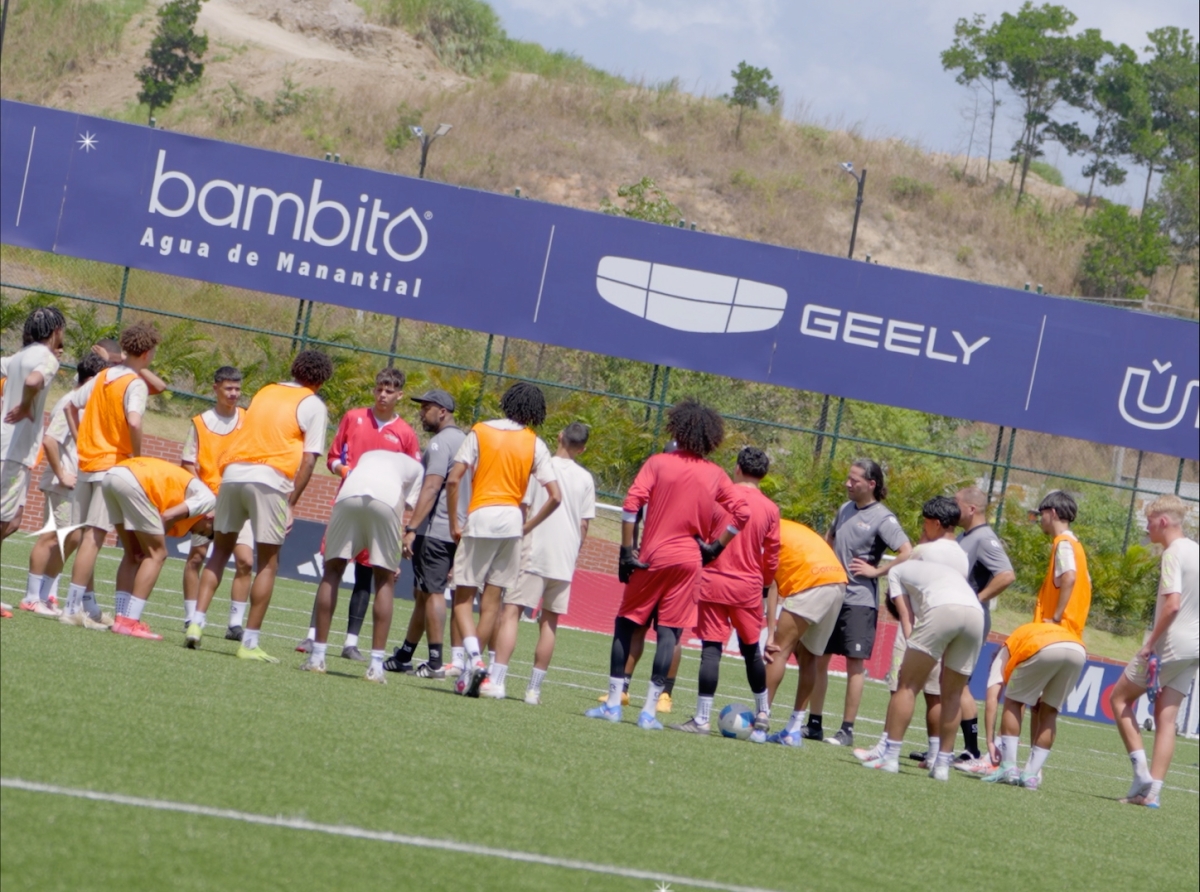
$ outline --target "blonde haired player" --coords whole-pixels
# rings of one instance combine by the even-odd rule
[[[1177,713],[1200,663],[1200,545],[1183,534],[1186,504],[1175,495],[1160,496],[1145,509],[1149,541],[1164,547],[1154,624],[1141,649],[1134,655],[1114,688],[1110,702],[1122,740],[1130,756],[1135,781],[1122,803],[1159,808],[1160,792],[1174,753]],[[1154,702],[1155,734],[1152,763],[1148,767],[1143,742],[1134,714],[1134,703],[1151,687],[1150,664],[1156,659],[1159,690]]]

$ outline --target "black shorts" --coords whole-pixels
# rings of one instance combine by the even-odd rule
[[[414,586],[416,591],[432,594],[440,594],[445,591],[453,564],[457,543],[443,541],[438,539],[417,535],[413,542],[412,564],[414,572]]]
[[[870,659],[875,638],[878,615],[877,608],[864,606],[843,604],[825,650],[825,655],[839,655],[853,659]]]

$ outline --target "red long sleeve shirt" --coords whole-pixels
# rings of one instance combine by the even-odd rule
[[[762,587],[770,585],[778,566],[780,546],[780,511],[776,504],[755,487],[735,486],[745,499],[750,510],[750,518],[741,531],[729,544],[717,559],[703,570],[700,599],[705,601],[730,604],[757,603],[761,598]],[[733,522],[733,518],[718,505],[710,527],[717,533]]]
[[[342,418],[327,456],[327,466],[331,472],[336,459],[352,470],[359,457],[368,451],[381,450],[404,453],[419,461],[420,457],[419,441],[412,427],[399,416],[380,426],[370,406],[350,410]]]
[[[664,566],[700,564],[700,553],[694,537],[709,535],[715,505],[719,504],[732,518],[729,525],[740,531],[750,519],[750,510],[741,492],[744,488],[735,486],[721,468],[707,459],[682,451],[653,455],[643,464],[627,494],[623,507],[626,517],[631,519],[642,506],[646,507],[639,558],[653,569]]]

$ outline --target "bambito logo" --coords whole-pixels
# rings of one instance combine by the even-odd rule
[[[597,291],[608,303],[634,315],[667,327],[687,332],[738,333],[761,331],[772,328],[780,322],[787,302],[787,292],[783,288],[751,280],[692,269],[615,256],[604,256],[599,262],[596,275]]]

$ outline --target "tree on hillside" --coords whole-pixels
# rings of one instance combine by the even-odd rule
[[[1143,206],[1148,202],[1151,180],[1156,170],[1160,172],[1196,157],[1198,134],[1198,84],[1200,80],[1200,60],[1195,39],[1187,29],[1165,27],[1148,33],[1151,44],[1145,51],[1153,54],[1144,65],[1144,74],[1149,96],[1150,114],[1143,127],[1135,136],[1132,153],[1138,162],[1148,167]]]
[[[1001,63],[996,54],[996,47],[989,39],[989,32],[984,29],[985,17],[978,13],[970,20],[961,17],[955,25],[955,38],[952,46],[940,55],[944,70],[957,71],[956,82],[973,89],[983,85],[989,97],[989,129],[987,158],[984,181],[990,179],[990,167],[992,159],[996,118],[1001,101],[997,94],[998,85],[1003,76]]]
[[[735,132],[735,142],[740,142],[740,131],[746,110],[756,110],[762,100],[772,107],[778,103],[780,96],[780,89],[771,83],[772,74],[768,68],[755,68],[742,60],[731,74],[735,81],[735,87],[732,94],[726,97],[730,105],[738,108],[738,117]]]
[[[150,62],[135,75],[142,85],[138,100],[149,107],[149,117],[153,117],[155,110],[170,105],[180,87],[198,82],[205,66],[199,61],[208,48],[208,35],[197,35],[194,29],[203,0],[171,0],[160,7],[157,14],[159,19],[158,29],[146,54]]]
[[[1156,202],[1163,210],[1165,229],[1171,241],[1171,251],[1174,269],[1168,293],[1168,301],[1172,295],[1179,270],[1183,264],[1193,265],[1193,283],[1200,282],[1200,171],[1194,158],[1187,163],[1179,165],[1163,177]],[[1200,293],[1196,300],[1200,304]]]
[[[1149,205],[1139,217],[1122,205],[1107,205],[1085,222],[1084,229],[1093,238],[1085,249],[1081,260],[1079,277],[1082,293],[1086,296],[1132,300],[1141,300],[1150,292],[1143,281],[1170,260],[1170,241],[1162,231],[1163,213],[1156,205]]]

